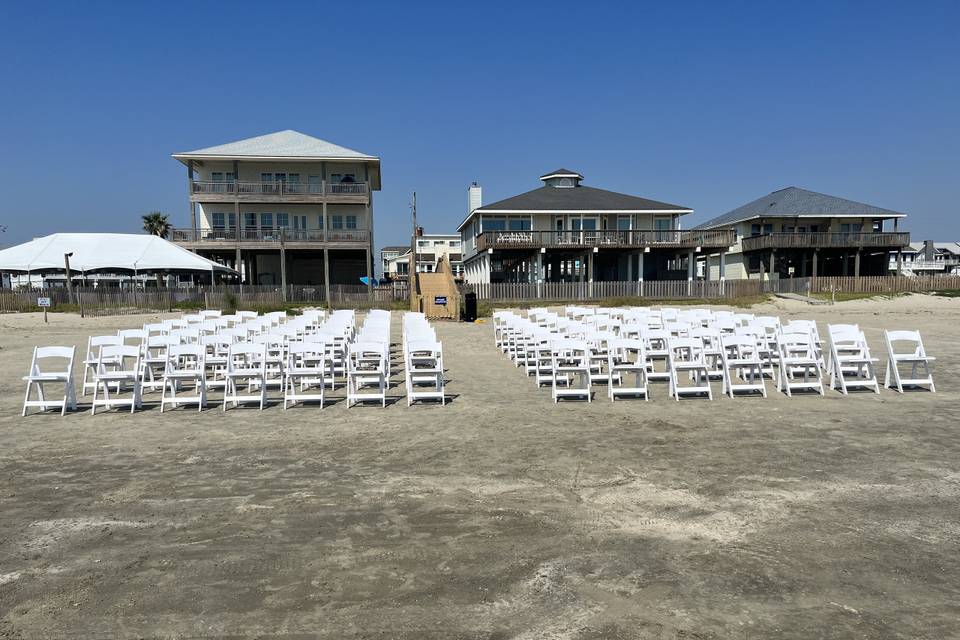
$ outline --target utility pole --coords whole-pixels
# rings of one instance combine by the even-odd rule
[[[72,304],[73,300],[73,291],[72,286],[70,265],[69,260],[73,253],[64,253],[65,274],[66,278],[66,284],[68,291],[68,299]]]
[[[411,248],[410,257],[408,265],[408,283],[410,299],[410,307],[411,311],[418,311],[416,304],[416,298],[418,291],[418,277],[416,271],[416,255],[418,230],[417,223],[416,198],[416,192],[414,191],[412,197],[412,225]]]

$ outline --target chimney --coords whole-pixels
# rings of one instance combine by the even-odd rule
[[[926,261],[931,261],[935,260],[936,250],[934,241],[930,240],[924,242],[923,255],[923,259]]]
[[[482,207],[482,190],[480,185],[474,181],[468,189],[468,213],[472,213],[476,209]]]

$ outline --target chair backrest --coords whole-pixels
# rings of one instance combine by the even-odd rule
[[[123,343],[131,341],[137,344],[141,344],[147,340],[148,334],[147,330],[142,329],[127,329],[119,330],[117,334],[121,339]]]
[[[884,331],[888,353],[892,356],[897,355],[905,355],[919,357],[927,357],[919,331],[901,330]],[[896,350],[899,348],[906,348],[903,350]]]
[[[675,363],[692,363],[699,364],[704,362],[703,344],[701,338],[681,337],[676,338],[672,338],[668,341],[668,345],[671,361]]]
[[[247,371],[252,370],[264,373],[266,369],[266,345],[249,342],[231,344],[228,351],[227,367],[229,372],[241,370]]]
[[[197,344],[181,344],[177,345],[172,345],[167,349],[166,356],[166,370],[169,372],[180,371],[190,371],[203,372],[206,349],[203,345]]]
[[[112,370],[130,373],[139,373],[139,365],[142,352],[140,346],[122,345],[105,345],[100,348],[98,359],[98,367],[101,371],[104,362],[110,362]]]
[[[30,375],[39,375],[42,373],[61,373],[70,374],[72,371],[76,348],[75,346],[38,346],[34,348],[30,369]],[[44,363],[44,369],[41,369],[40,360],[66,360],[65,367],[61,370],[53,370],[51,363]]]
[[[608,343],[608,354],[611,359],[621,362],[634,361],[640,363],[645,362],[645,346],[643,340],[635,338],[621,338],[612,339]],[[631,354],[636,354],[636,358],[630,358]]]
[[[741,360],[754,359],[759,356],[757,343],[755,338],[749,335],[723,334],[720,337],[721,352],[723,357],[737,359]]]
[[[223,314],[221,310],[202,310],[199,314],[205,318],[214,318],[219,317]]]
[[[119,336],[112,335],[108,336],[91,336],[88,338],[87,359],[92,360],[96,359],[100,348],[104,346],[114,346],[123,344],[123,339]]]

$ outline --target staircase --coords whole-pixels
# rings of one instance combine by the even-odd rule
[[[419,309],[430,319],[447,319],[458,320],[460,313],[460,295],[452,271],[446,258],[442,256],[437,264],[436,272],[430,273],[422,273],[418,275],[420,290],[417,299]]]

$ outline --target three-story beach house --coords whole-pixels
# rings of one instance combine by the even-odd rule
[[[177,228],[172,233],[172,241],[199,254],[239,270],[246,284],[361,284],[360,277],[373,275],[373,192],[381,189],[380,159],[296,131],[289,130],[172,155],[186,166],[190,209],[190,228]]]

